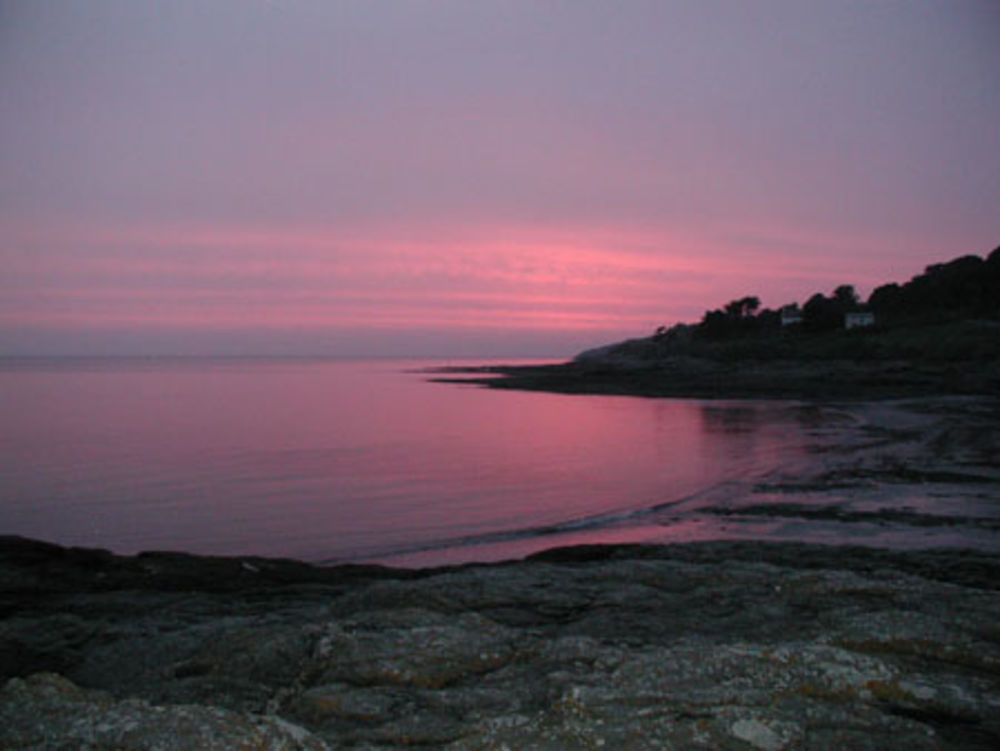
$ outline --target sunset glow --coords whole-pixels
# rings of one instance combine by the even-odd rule
[[[996,246],[996,199],[1000,192],[1000,101],[996,96],[1000,15],[990,4],[913,2],[804,4],[797,2],[629,3],[625,4],[287,2],[10,3],[0,13],[0,229],[0,354],[389,354],[566,356],[583,347],[651,333],[657,326],[698,319],[704,310],[749,293],[773,307],[851,282],[864,294],[881,282],[908,278],[931,262]]]

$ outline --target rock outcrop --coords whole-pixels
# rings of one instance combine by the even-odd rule
[[[138,699],[115,700],[104,692],[84,690],[56,674],[38,673],[26,679],[12,678],[0,692],[0,736],[6,749],[145,749],[172,750],[250,748],[271,751],[319,751],[329,746],[310,733],[277,717],[241,714],[210,706],[184,705],[155,706]]]
[[[118,557],[9,539],[0,549],[0,579],[3,583],[0,654],[7,683],[0,698],[0,748],[275,748],[387,749],[408,746],[460,749],[541,748],[700,749],[994,749],[1000,743],[1000,558],[967,552],[890,553],[871,550],[739,543],[667,547],[599,547],[556,550],[519,563],[421,571],[309,567],[292,562],[171,556]]]

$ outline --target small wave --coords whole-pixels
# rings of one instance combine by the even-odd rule
[[[732,493],[737,486],[742,487],[742,483],[727,480],[684,496],[646,506],[592,515],[550,524],[466,535],[372,551],[319,560],[320,565],[333,565],[399,557],[424,553],[515,542],[546,537],[553,537],[586,531],[626,526],[691,503],[699,503],[718,496],[720,492]]]

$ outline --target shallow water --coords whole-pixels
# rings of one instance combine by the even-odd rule
[[[0,532],[127,553],[152,549],[294,557],[314,561],[375,560],[407,566],[509,558],[557,545],[586,542],[669,541],[742,537],[844,541],[845,527],[823,520],[768,518],[744,519],[703,513],[706,508],[739,501],[759,479],[810,461],[806,449],[846,419],[843,414],[789,402],[713,402],[515,392],[429,382],[420,369],[446,363],[413,361],[109,359],[105,360],[7,360],[0,367]]]

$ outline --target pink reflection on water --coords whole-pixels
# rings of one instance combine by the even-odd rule
[[[402,557],[428,562],[509,557],[569,541],[606,542],[644,539],[648,532],[629,522],[630,516],[762,469],[797,453],[801,441],[796,424],[780,405],[728,406],[685,401],[520,393],[429,383],[409,370],[429,363],[254,360],[126,360],[39,363],[0,371],[0,409],[6,429],[0,440],[0,530],[69,544],[105,547],[121,552],[169,548],[200,553],[277,555],[317,560]]]

